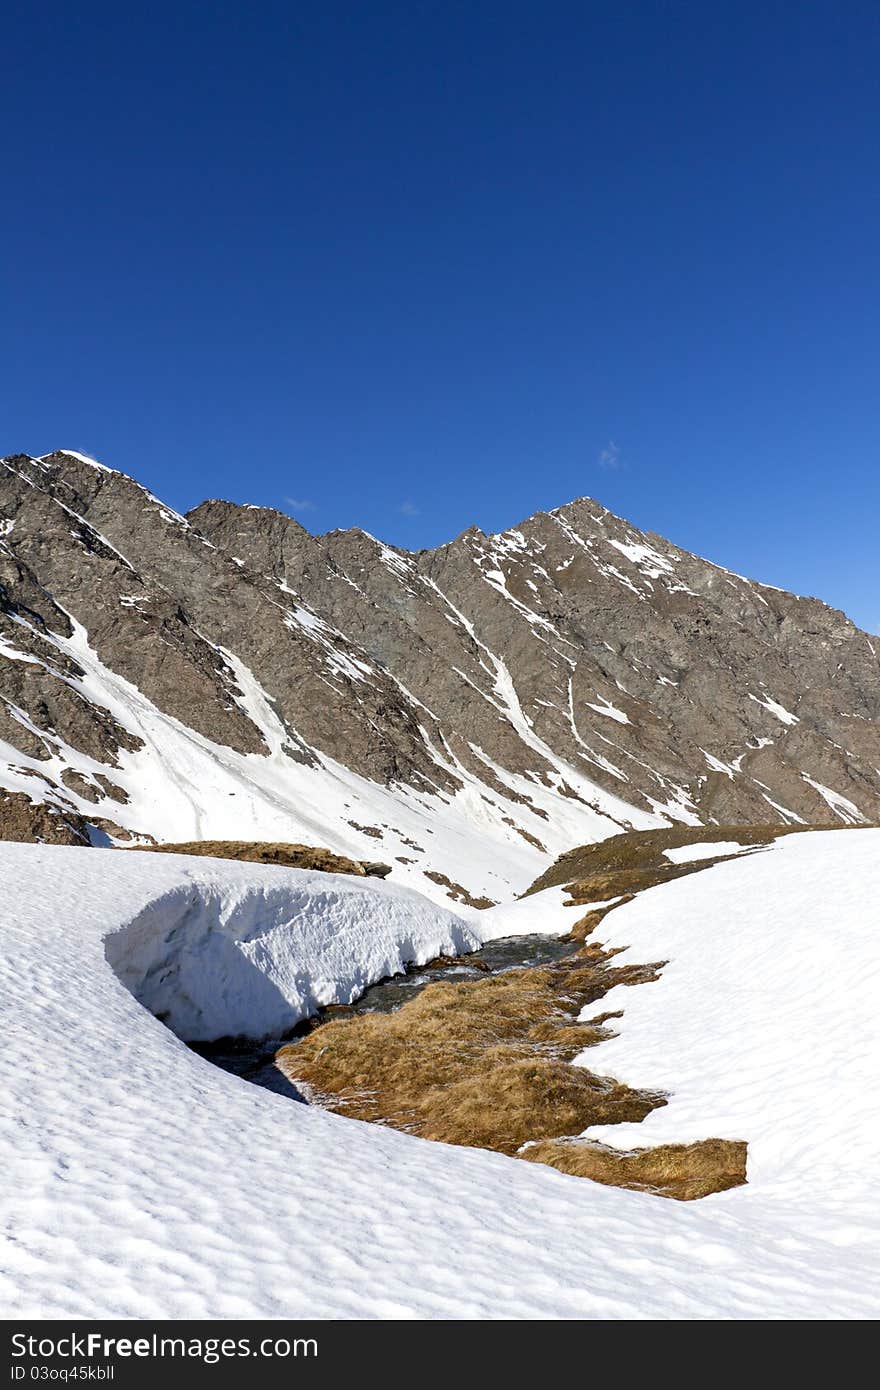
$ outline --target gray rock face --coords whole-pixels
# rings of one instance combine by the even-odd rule
[[[406,555],[356,531],[313,537],[282,515],[208,501],[191,514],[192,523],[221,547],[235,546],[251,567],[274,574],[327,614],[430,709],[454,753],[472,767],[474,742],[504,767],[546,774],[539,740],[611,793],[646,810],[676,799],[708,823],[802,820],[831,824],[856,816],[816,789],[802,774],[847,798],[867,820],[880,813],[880,645],[827,605],[757,584],[688,554],[655,535],[645,535],[586,498],[492,538],[473,529],[437,551]],[[529,737],[507,708],[498,720],[499,663],[510,676]]]
[[[583,838],[683,819],[696,823],[853,823],[880,820],[880,646],[837,611],[730,573],[631,526],[585,498],[493,537],[472,529],[439,550],[409,555],[358,530],[315,536],[282,513],[210,500],[182,518],[129,478],[75,455],[60,452],[40,459],[14,455],[0,464],[0,787],[75,813],[95,809],[114,821],[133,792],[116,770],[136,757],[162,760],[156,718],[209,755],[214,747],[269,765],[280,788],[287,766],[334,776],[336,764],[430,816],[455,803],[479,830],[482,800],[496,834],[537,853],[549,851],[556,817],[584,812]],[[339,790],[339,819],[357,827],[360,813]],[[134,687],[152,711],[149,726],[131,715]],[[160,812],[129,828],[164,837]],[[389,820],[370,833],[399,834],[405,847],[411,840]],[[369,855],[369,838],[345,847]]]

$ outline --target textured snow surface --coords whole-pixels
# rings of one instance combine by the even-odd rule
[[[568,890],[561,887],[553,887],[512,902],[481,911],[466,912],[471,928],[483,942],[522,935],[541,934],[562,936],[571,931],[576,921],[583,916],[585,908],[568,902]],[[607,906],[607,903],[590,904],[591,909]]]
[[[178,1034],[190,1041],[207,1041],[223,1036],[278,1036],[324,1004],[352,1002],[370,983],[442,954],[456,954],[475,949],[483,939],[454,914],[404,886],[336,874],[263,867],[184,856],[161,856],[158,872],[150,862],[157,856],[133,852],[125,858],[124,880],[133,871],[142,890],[145,883],[151,900],[132,920],[105,940],[106,958],[131,993]],[[112,873],[118,867],[119,851],[95,851]],[[138,861],[135,871],[127,869],[129,856]]]
[[[245,865],[27,845],[0,845],[2,903],[3,1090],[0,1303],[6,1317],[371,1317],[805,1318],[877,1316],[876,1203],[867,1202],[876,1167],[875,1025],[868,1001],[876,992],[880,832],[855,831],[785,840],[773,849],[657,889],[606,917],[602,932],[673,959],[662,982],[626,990],[620,1040],[593,1052],[648,1081],[681,1087],[663,1116],[670,1131],[733,1132],[756,1145],[752,1185],[688,1205],[610,1189],[491,1153],[446,1147],[320,1111],[253,1087],[195,1055],[137,1002],[112,970],[132,969],[132,923],[139,918],[141,962],[155,961],[177,941],[194,946],[207,917],[231,942],[225,981],[262,971],[279,991],[315,992],[317,975],[341,994],[393,953],[425,955],[467,926],[389,885]],[[294,940],[311,942],[296,978]],[[749,1046],[724,1055],[749,1030]],[[292,883],[287,909],[277,890]]]
[[[660,1088],[672,1094],[669,1103],[638,1125],[604,1127],[590,1132],[616,1148],[713,1137],[749,1140],[749,1181],[763,1190],[815,1206],[811,1225],[833,1243],[876,1246],[878,1227],[876,1180],[880,1143],[880,831],[871,829],[795,835],[778,841],[770,852],[760,851],[657,888],[606,916],[598,934],[605,943],[624,948],[618,962],[668,959],[659,981],[643,987],[614,989],[602,1001],[602,1009],[624,1008],[617,1037],[582,1054],[583,1064],[639,1087]]]

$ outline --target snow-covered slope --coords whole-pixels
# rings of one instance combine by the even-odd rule
[[[724,863],[645,894],[607,916],[597,935],[622,952],[617,961],[668,959],[658,982],[638,989],[616,988],[602,1000],[602,1009],[624,1009],[617,1037],[582,1054],[583,1064],[638,1087],[668,1091],[671,1101],[637,1125],[598,1128],[592,1135],[621,1148],[707,1137],[749,1139],[748,1179],[762,1188],[801,1197],[821,1191],[849,1199],[831,1238],[856,1243],[869,1234],[877,1196],[868,1182],[880,1156],[880,831],[873,829],[794,835],[738,861]]]
[[[877,1046],[862,979],[877,969],[878,941],[872,909],[880,893],[880,831],[801,837],[655,890],[605,919],[604,934],[657,922],[648,945],[671,957],[670,981],[628,989],[619,1048],[653,992],[664,1005],[647,1020],[652,1051],[630,1059],[639,1080],[681,1086],[662,1121],[679,1138],[706,1104],[704,1136],[730,1126],[756,1146],[752,1183],[688,1206],[604,1187],[490,1153],[444,1147],[293,1103],[211,1067],[142,1007],[119,980],[125,973],[141,995],[170,933],[179,966],[209,923],[224,936],[223,981],[262,974],[293,1012],[309,995],[344,996],[356,979],[463,939],[468,926],[384,885],[253,866],[38,846],[2,845],[2,1094],[2,1305],[7,1316],[126,1317],[192,1316],[726,1318],[871,1317],[880,1311],[876,1205],[869,1202],[876,1164]],[[278,1007],[278,998],[258,990],[248,996],[251,1014]],[[834,1057],[833,1091],[807,1095],[803,1074],[827,1082]],[[749,1049],[734,1050],[744,1023],[757,1031]],[[736,1097],[727,1116],[716,1100],[725,1089]],[[693,1081],[682,1053],[698,1050]],[[815,1133],[818,1166],[814,1176],[807,1161]],[[865,900],[850,887],[863,880]]]

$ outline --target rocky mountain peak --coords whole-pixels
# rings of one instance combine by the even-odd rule
[[[631,524],[584,497],[491,536],[474,526],[440,548],[409,553],[356,528],[315,535],[281,511],[212,499],[182,516],[134,480],[78,453],[61,451],[40,457],[9,455],[0,469],[0,789],[91,822],[101,835],[141,834],[160,839],[265,839],[319,843],[359,860],[381,854],[421,887],[426,866],[476,897],[496,897],[536,876],[549,855],[629,826],[648,829],[671,823],[857,823],[880,819],[880,648],[838,611],[731,573]]]

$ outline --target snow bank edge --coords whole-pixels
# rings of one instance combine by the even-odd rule
[[[104,933],[104,956],[121,983],[146,1008],[185,1041],[210,1041],[223,1036],[266,1037],[285,1033],[325,1004],[352,1002],[372,983],[443,954],[457,954],[475,950],[481,942],[465,921],[408,888],[343,880],[338,875],[284,870],[295,882],[260,881],[266,873],[257,869],[251,880],[230,885],[194,877],[157,893],[130,919]]]

